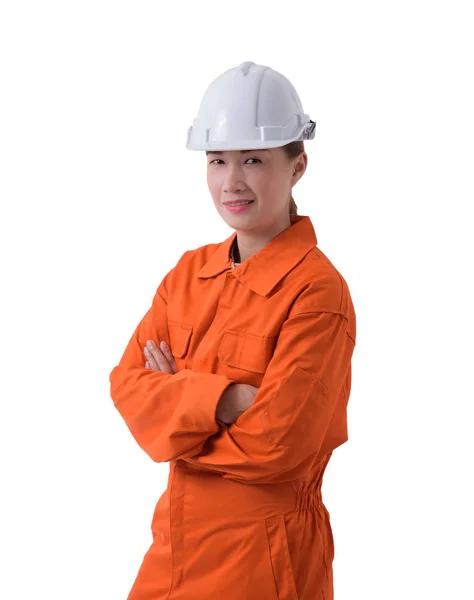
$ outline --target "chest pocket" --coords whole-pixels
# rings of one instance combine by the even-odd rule
[[[218,350],[218,358],[225,364],[232,367],[260,374],[264,374],[273,354],[278,337],[266,337],[237,331],[225,330],[220,344]]]
[[[170,340],[171,351],[174,357],[179,358],[183,358],[187,355],[193,328],[193,326],[182,323],[168,320],[168,328]]]

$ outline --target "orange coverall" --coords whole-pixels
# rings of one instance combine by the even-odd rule
[[[309,216],[290,214],[291,225],[245,261],[234,267],[231,253],[237,232],[224,241],[186,251],[158,286],[151,305],[134,332],[118,365],[109,373],[111,398],[137,443],[156,462],[170,462],[167,488],[158,501],[151,522],[152,541],[129,593],[128,600],[333,600],[333,572],[334,544],[329,515],[321,496],[322,477],[333,450],[348,440],[347,407],[351,385],[351,363],[356,337],[356,317],[347,282],[318,247],[315,232]],[[259,388],[252,405],[231,426],[215,419],[216,406],[225,389],[233,383],[247,383]],[[143,350],[148,339],[169,344],[179,372],[171,374],[146,368]]]

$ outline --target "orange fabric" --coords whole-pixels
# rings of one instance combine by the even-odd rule
[[[136,328],[118,365],[110,373],[111,398],[139,446],[156,462],[170,461],[168,485],[156,505],[151,524],[152,539],[127,600],[332,600],[334,545],[329,515],[321,496],[322,477],[333,450],[348,440],[346,412],[351,386],[351,363],[356,337],[356,316],[346,281],[318,247],[315,232],[309,216],[290,215],[291,225],[239,266],[233,267],[231,252],[236,232],[223,242],[186,251],[173,269],[166,274],[156,292],[151,307]],[[215,410],[221,394],[233,382],[250,384],[259,388],[252,406],[229,426],[215,419]],[[179,371],[173,375],[145,368],[144,349],[147,339],[169,343]]]

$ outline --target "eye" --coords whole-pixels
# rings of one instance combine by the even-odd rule
[[[261,162],[261,160],[257,158],[253,157],[248,159],[247,159],[246,163],[249,160],[255,160],[259,162]],[[212,164],[216,162],[217,161],[223,162],[222,159],[215,159],[209,162],[211,163],[208,164]]]

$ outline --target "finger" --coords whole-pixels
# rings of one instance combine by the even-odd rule
[[[147,345],[148,354],[147,357],[149,359],[154,360],[157,366],[157,370],[168,373],[171,373],[171,367],[168,362],[168,361],[161,351],[155,343],[151,341],[151,345],[149,342]]]
[[[150,369],[155,370],[161,370],[158,364],[150,350],[146,347],[144,351],[145,356],[148,360],[147,359],[147,363]]]
[[[178,371],[176,363],[173,355],[172,354],[171,350],[167,344],[163,341],[160,344],[160,348],[162,352],[168,361],[172,369],[173,373],[175,373]]]

